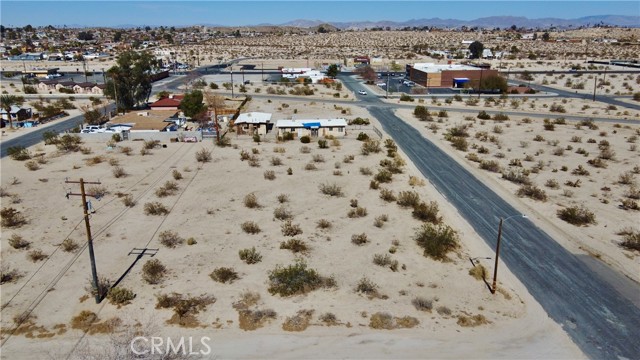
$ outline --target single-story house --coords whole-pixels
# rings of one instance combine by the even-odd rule
[[[153,110],[178,110],[182,99],[178,99],[174,97],[170,96],[171,97],[163,98],[149,105],[152,111]]]
[[[299,137],[307,135],[313,137],[333,135],[331,136],[343,137],[347,134],[346,130],[347,122],[344,118],[337,118],[335,119],[310,119],[280,120],[276,121],[275,126],[277,132],[277,136],[282,136],[286,133],[292,133],[296,136]]]
[[[37,89],[43,91],[49,91],[56,90],[56,86],[59,82],[55,80],[43,80],[37,84]]]
[[[266,135],[273,127],[273,123],[271,123],[272,113],[254,112],[250,112],[248,113],[243,113],[239,114],[238,118],[234,121],[234,125],[236,129],[236,134],[248,134],[252,135],[256,134],[262,136]]]
[[[16,105],[12,105],[10,111],[9,115],[8,117],[6,110],[3,108],[0,109],[0,117],[2,120],[9,121],[9,117],[10,116],[11,121],[19,121],[31,118],[32,116],[32,108],[20,107]]]
[[[75,93],[82,94],[88,94],[92,93],[92,91],[93,87],[97,84],[89,82],[88,82],[80,82],[82,83],[77,83],[71,88],[73,89]]]
[[[151,110],[146,110],[144,111],[130,112],[126,114],[112,118],[109,123],[113,126],[117,126],[119,124],[133,124],[130,130],[132,132],[155,132],[166,131],[166,129],[174,125],[174,121],[170,119],[177,117],[177,111]]]
[[[57,90],[60,90],[61,88],[65,88],[73,90],[73,87],[77,84],[73,81],[61,81],[63,82],[58,82],[55,87],[56,87]]]

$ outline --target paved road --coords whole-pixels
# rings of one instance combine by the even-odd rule
[[[504,224],[501,258],[552,318],[562,326],[586,355],[595,359],[640,359],[640,348],[637,343],[640,338],[640,310],[637,306],[640,295],[640,286],[619,274],[605,269],[608,281],[584,259],[570,253],[527,219],[513,218]],[[417,130],[394,115],[391,108],[377,104],[378,98],[370,97],[368,110],[382,125],[425,176],[458,210],[477,232],[491,247],[495,247],[498,219],[516,214],[517,210],[477,179],[463,167],[432,143],[423,137]],[[615,288],[609,283],[613,279],[617,280]],[[625,288],[625,292],[619,292],[616,288]],[[347,86],[357,89],[352,83]]]

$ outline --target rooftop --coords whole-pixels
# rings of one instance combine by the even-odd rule
[[[413,66],[414,69],[429,73],[435,73],[445,71],[473,70],[479,70],[479,68],[473,66],[458,64],[446,64],[424,63],[415,63]]]
[[[131,131],[140,130],[144,130],[161,131],[171,124],[165,120],[175,116],[177,113],[176,111],[156,110],[145,110],[147,111],[130,112],[124,115],[113,118],[110,122],[112,124],[136,124],[132,127]]]
[[[314,126],[319,123],[319,127],[347,127],[347,121],[342,118],[337,118],[335,119],[305,119],[283,120],[277,120],[275,126],[281,128],[288,128],[297,127]]]
[[[266,123],[270,121],[272,116],[272,113],[254,112],[247,113],[241,113],[235,121],[234,124],[241,124],[245,123],[250,124]]]

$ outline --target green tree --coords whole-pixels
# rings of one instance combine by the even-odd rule
[[[336,64],[332,64],[328,67],[327,72],[327,76],[331,78],[335,78],[338,74],[338,67]]]
[[[195,90],[186,94],[180,104],[180,108],[184,113],[186,117],[194,117],[205,109],[203,102],[203,93],[199,90]]]
[[[13,95],[1,95],[0,98],[0,106],[6,111],[8,119],[10,124],[10,128],[13,128],[12,120],[10,114],[11,110],[11,106],[15,105],[19,105],[22,104],[21,98],[17,96]]]
[[[542,40],[545,41],[545,42],[550,40],[550,34],[548,32],[544,32],[542,36]]]
[[[107,97],[116,100],[116,104],[119,109],[125,110],[129,110],[140,104],[148,101],[152,88],[151,74],[158,68],[158,62],[149,52],[142,52],[128,51],[121,54],[118,59],[116,65],[111,68],[107,71],[108,79],[104,92]]]
[[[480,85],[481,89],[490,90],[494,90],[498,89],[501,93],[505,93],[507,91],[508,87],[506,79],[504,77],[497,75],[493,75],[491,76],[483,77]]]
[[[469,45],[469,49],[472,55],[472,58],[476,59],[481,58],[483,50],[484,50],[484,45],[478,41],[475,41]]]
[[[115,32],[113,39],[114,42],[120,42],[122,39],[123,33],[122,31],[119,31]]]

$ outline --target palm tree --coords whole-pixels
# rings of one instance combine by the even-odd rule
[[[11,113],[11,107],[14,105],[21,104],[20,98],[18,96],[12,95],[1,95],[0,98],[0,107],[1,107],[6,111],[8,119],[10,124],[10,128],[13,129],[13,126],[10,111]]]

